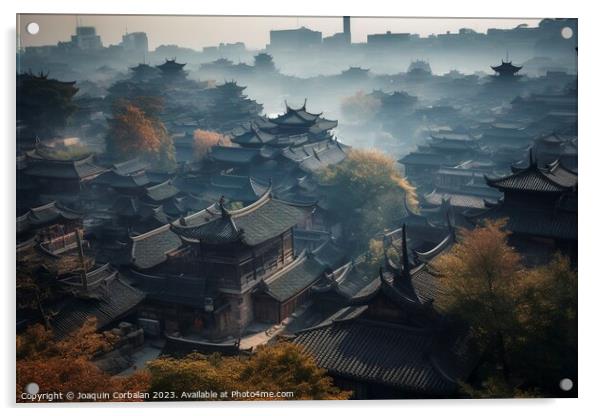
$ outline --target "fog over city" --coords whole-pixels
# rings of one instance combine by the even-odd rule
[[[166,400],[202,399],[174,394],[204,390],[288,392],[287,399],[375,399],[501,397],[576,397],[576,318],[578,178],[577,19],[448,19],[329,17],[118,16],[21,15],[18,24],[16,129],[17,135],[17,392],[39,371],[70,382],[85,374],[86,387],[134,385],[138,395],[119,399]],[[81,344],[92,350],[71,367],[62,360]],[[175,396],[150,398],[154,388]],[[42,333],[50,346],[37,352]]]

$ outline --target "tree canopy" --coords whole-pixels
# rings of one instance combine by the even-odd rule
[[[33,325],[22,334],[17,336],[16,344],[17,366],[17,400],[22,400],[21,395],[27,384],[34,382],[39,385],[39,393],[54,392],[80,392],[85,393],[135,391],[146,391],[148,384],[148,375],[141,372],[125,377],[112,376],[103,371],[93,363],[92,359],[105,352],[109,351],[117,340],[115,336],[109,333],[96,333],[96,320],[90,319],[79,329],[62,340],[56,340],[51,330],[46,329],[41,325]]]
[[[194,155],[196,160],[201,160],[213,146],[220,144],[226,146],[230,146],[231,144],[230,138],[228,136],[212,131],[197,129],[194,132]]]
[[[345,399],[349,398],[349,393],[341,391],[332,384],[332,380],[325,375],[325,370],[318,368],[312,358],[301,350],[299,346],[286,342],[281,342],[271,346],[261,346],[250,356],[222,357],[218,355],[206,356],[194,353],[180,359],[169,357],[160,358],[149,363],[148,367],[151,377],[150,391],[168,391],[181,392],[210,390],[217,392],[293,392],[293,396],[285,398],[294,400]],[[284,397],[247,397],[237,398],[229,395],[225,397],[218,397],[219,400],[267,400],[271,399],[282,400]]]
[[[113,117],[110,121],[110,127],[107,137],[107,149],[108,153],[121,160],[129,159],[135,157],[141,157],[151,162],[154,167],[161,170],[169,170],[175,167],[175,150],[172,139],[169,135],[164,125],[159,118],[159,114],[162,108],[162,101],[155,97],[138,97],[135,101],[117,100],[113,106]]]
[[[326,201],[333,209],[333,215],[342,223],[346,241],[350,247],[360,250],[366,250],[369,244],[369,240],[386,228],[397,226],[398,220],[405,216],[405,202],[414,208],[417,204],[415,189],[399,172],[395,165],[394,160],[378,150],[359,150],[355,149],[350,151],[347,158],[339,164],[329,167],[322,172],[321,180],[327,188]]]
[[[524,266],[521,257],[508,243],[509,233],[504,230],[504,221],[489,221],[471,231],[461,230],[458,243],[449,252],[437,259],[434,266],[441,276],[442,296],[439,302],[446,313],[468,324],[484,355],[484,362],[480,370],[481,386],[466,389],[475,397],[541,396],[557,396],[562,393],[558,387],[559,380],[567,377],[576,380],[577,316],[577,277],[567,258],[557,255],[548,265],[532,268]]]

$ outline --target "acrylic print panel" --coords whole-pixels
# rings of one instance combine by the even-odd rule
[[[471,398],[518,397],[577,397],[577,19],[493,19],[71,15],[19,15],[18,24],[17,79],[17,294],[17,402],[40,402]]]

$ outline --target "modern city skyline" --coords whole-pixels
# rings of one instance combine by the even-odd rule
[[[60,41],[67,41],[75,31],[76,25],[95,27],[105,46],[119,43],[124,32],[147,32],[151,51],[161,45],[172,44],[197,50],[223,42],[227,43],[244,41],[248,48],[261,49],[269,42],[269,30],[291,29],[303,26],[320,31],[326,36],[343,31],[342,17],[246,16],[180,16],[154,15],[143,16],[121,15],[43,15],[25,14],[20,16],[19,29],[20,44],[24,47],[56,44]],[[368,34],[375,33],[393,32],[418,34],[423,37],[448,32],[456,32],[462,28],[469,28],[479,32],[485,32],[490,28],[513,28],[521,24],[536,27],[540,20],[531,18],[519,19],[433,18],[371,17],[351,17],[351,42],[365,42]],[[25,29],[29,22],[37,22],[40,26],[40,32],[35,35],[28,34]],[[176,18],[178,25],[173,24]]]

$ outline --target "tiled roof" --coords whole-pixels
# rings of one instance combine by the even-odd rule
[[[263,281],[263,288],[265,292],[277,300],[282,302],[296,295],[317,281],[325,270],[325,266],[309,255],[304,252],[297,257],[294,261],[284,268]]]
[[[488,184],[503,191],[508,190],[514,190],[536,192],[563,192],[577,188],[577,174],[566,169],[558,163],[548,168],[540,168],[533,162],[529,167],[515,172],[511,175],[497,179],[485,178]]]
[[[18,217],[16,221],[17,227],[17,233],[21,233],[30,229],[39,227],[58,221],[62,219],[67,220],[77,220],[82,218],[81,214],[67,208],[61,206],[56,202],[54,201],[44,205],[32,208],[26,213]]]
[[[184,226],[177,224],[173,224],[173,231],[186,239],[203,242],[209,244],[221,244],[236,241],[241,241],[250,246],[254,246],[283,233],[298,223],[306,215],[302,209],[289,203],[273,199],[271,195],[271,189],[268,189],[262,197],[252,204],[244,208],[234,211],[228,211],[224,208],[219,216],[202,224],[193,226]]]
[[[179,193],[179,189],[172,184],[170,180],[164,182],[147,188],[146,191],[146,197],[150,200],[156,202],[160,202],[173,197]]]
[[[316,143],[313,143],[298,147],[287,147],[282,151],[282,155],[286,158],[298,164],[301,169],[307,172],[316,172],[331,165],[339,163],[347,157],[348,146],[342,144],[331,139],[327,139]]]
[[[146,185],[150,182],[145,172],[139,172],[132,174],[119,174],[112,170],[104,173],[100,175],[93,180],[93,183],[118,188],[138,188]]]
[[[331,287],[347,299],[361,298],[370,293],[376,288],[376,284],[379,279],[377,275],[369,275],[359,269],[353,262],[349,262],[333,272],[332,274],[328,276],[332,283]]]
[[[509,207],[502,203],[482,213],[474,215],[468,219],[474,222],[483,219],[500,219],[507,218],[505,228],[514,233],[531,235],[550,238],[577,240],[578,232],[578,217],[576,211],[554,210],[550,209],[549,211],[532,209],[533,210]]]
[[[252,148],[233,147],[225,146],[213,146],[208,155],[212,160],[225,163],[242,164],[250,163],[260,157],[260,150]]]
[[[432,205],[441,205],[444,200],[450,201],[451,206],[465,208],[476,208],[481,209],[485,208],[485,196],[479,196],[462,194],[460,191],[454,192],[439,191],[435,188],[431,193],[424,196],[426,202]],[[489,202],[494,202],[494,199],[489,198]]]
[[[239,201],[246,202],[255,201],[267,191],[267,186],[248,176],[226,175],[213,175],[210,181],[211,189],[231,201]]]
[[[89,298],[70,298],[66,301],[58,314],[52,318],[51,325],[59,338],[61,338],[81,326],[88,318],[95,317],[97,320],[97,328],[103,328],[129,312],[144,299],[144,294],[138,290],[130,286],[118,278],[112,280],[108,281],[106,285],[102,285],[93,290],[96,295]]]
[[[25,169],[26,174],[32,176],[37,176],[49,178],[64,179],[85,179],[92,178],[106,170],[98,166],[93,163],[93,154],[78,160],[63,160],[45,159],[32,153],[28,153],[29,161],[28,165]]]
[[[141,273],[134,270],[130,270],[129,275],[132,285],[144,292],[149,299],[178,303],[190,306],[203,307],[207,291],[207,282],[205,278],[198,278],[179,276],[157,276]]]
[[[137,236],[131,236],[131,250],[130,261],[137,269],[148,269],[157,265],[166,260],[168,253],[180,247],[182,244],[180,237],[171,230],[170,223],[153,230]],[[219,211],[213,205],[209,207],[183,218],[181,221],[185,224],[192,226],[204,223],[219,215]]]
[[[425,165],[440,166],[445,164],[448,162],[448,158],[444,155],[437,153],[428,153],[414,152],[405,156],[399,160],[399,163],[406,165]]]
[[[318,366],[326,369],[331,375],[391,386],[416,394],[443,396],[452,395],[457,389],[456,380],[442,372],[432,354],[437,343],[434,334],[427,330],[360,319],[348,319],[301,331],[293,341],[314,357]]]
[[[264,131],[259,128],[252,123],[250,128],[244,132],[233,137],[232,141],[241,145],[246,144],[261,144],[268,143],[275,139],[275,136],[272,134]]]
[[[143,161],[138,158],[134,158],[123,162],[113,164],[112,169],[116,174],[121,175],[130,175],[146,170],[151,166],[148,163]]]

